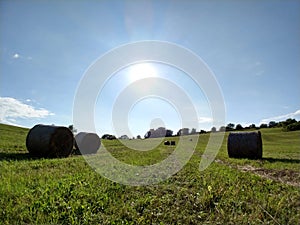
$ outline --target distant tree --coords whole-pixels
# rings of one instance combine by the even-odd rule
[[[138,139],[141,139],[141,136],[139,135],[138,134],[136,138]]]
[[[101,139],[113,140],[117,138],[113,135],[107,134],[103,134],[105,135],[102,135]]]
[[[69,125],[68,127],[72,132],[74,127],[73,125]]]
[[[268,128],[268,125],[263,123],[263,124],[260,125],[260,128]]]
[[[192,135],[197,133],[196,129],[194,128],[192,128],[190,134]]]
[[[128,140],[129,138],[127,135],[123,135],[118,138],[119,139]]]
[[[166,132],[165,136],[168,137],[172,137],[173,133],[173,131],[169,129],[167,129]]]
[[[179,129],[179,131],[177,132],[177,136],[179,136],[188,135],[189,133],[189,128],[183,128]]]
[[[200,134],[204,134],[207,133],[205,130],[200,130]]]
[[[173,131],[169,129],[167,129],[164,127],[160,127],[156,129],[151,129],[145,133],[144,138],[150,138],[167,137],[171,137],[173,135]]]
[[[110,140],[118,139],[115,137],[117,136],[112,135],[110,136]]]
[[[151,134],[151,131],[147,131],[145,135],[144,136],[145,139],[150,138]]]
[[[216,132],[216,127],[212,127],[211,130],[211,132]]]
[[[226,127],[225,126],[221,126],[219,129],[220,132],[225,132],[226,131]]]
[[[293,131],[300,130],[300,121],[296,122],[293,123],[288,125],[286,128],[287,131]]]
[[[278,121],[277,127],[284,127],[284,121],[280,121],[279,123]]]
[[[165,137],[169,137],[173,135],[173,131],[169,129],[167,129],[164,127],[158,127],[157,129],[153,129],[153,128],[146,132],[146,135],[145,133],[144,138],[152,138]]]
[[[226,131],[230,131],[234,130],[235,124],[231,123],[229,123],[228,125],[227,123],[226,130]]]
[[[69,125],[68,127],[71,131],[72,133],[76,133],[77,132],[77,128],[76,130],[73,125]]]
[[[111,135],[109,134],[105,134],[103,135],[102,135],[101,139],[109,139],[107,138]]]
[[[294,119],[289,118],[288,120],[287,118],[287,120],[283,122],[284,126],[288,126],[288,125],[298,122]]]
[[[238,130],[242,130],[243,128],[244,127],[240,124],[237,124],[235,129]]]
[[[256,127],[256,125],[254,124],[252,124],[248,127],[251,129],[255,129]]]
[[[274,121],[270,121],[268,125],[269,128],[272,128],[277,126],[279,124]]]

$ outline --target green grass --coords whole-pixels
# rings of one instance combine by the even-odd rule
[[[28,130],[29,129],[11,126],[2,124],[0,124],[0,152],[3,156],[5,152],[6,153],[12,154],[13,153],[23,153],[27,152],[26,149],[26,137]]]
[[[204,171],[198,171],[200,161],[208,139],[208,134],[200,135],[195,153],[183,169],[169,179],[155,185],[136,187],[122,185],[108,180],[96,173],[86,162],[82,156],[73,156],[62,159],[31,159],[27,153],[25,143],[28,130],[0,124],[0,224],[299,224],[300,197],[299,188],[258,176],[250,172],[243,172],[227,164],[213,163]],[[277,129],[263,129],[262,134],[264,147],[263,160],[231,159],[227,157],[226,145],[227,133],[217,158],[231,165],[249,165],[265,169],[299,171],[300,149],[300,132],[283,132]],[[153,150],[146,152],[139,152],[126,148],[117,140],[103,142],[113,156],[127,163],[135,165],[149,165],[160,161],[168,156],[173,151],[173,147],[167,147],[161,144]],[[145,145],[150,144],[151,140],[135,140],[137,145],[144,141]]]

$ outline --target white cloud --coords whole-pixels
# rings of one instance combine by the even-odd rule
[[[292,113],[290,113],[283,115],[272,117],[264,119],[263,118],[260,122],[260,124],[264,123],[267,124],[271,121],[277,121],[275,122],[284,121],[289,118],[300,119],[300,109]]]
[[[17,53],[16,52],[13,56],[14,59],[16,59],[20,58],[20,55]]]
[[[31,56],[26,56],[18,54],[20,53],[17,53],[13,54],[12,58],[14,59],[18,59],[27,60],[29,61],[33,59]]]
[[[199,123],[210,123],[214,120],[210,117],[199,117],[198,120]]]
[[[18,120],[16,119],[25,119],[40,118],[44,118],[48,116],[54,115],[54,114],[45,109],[41,108],[37,109],[30,105],[24,103],[16,99],[9,97],[0,97],[0,123],[13,124]]]

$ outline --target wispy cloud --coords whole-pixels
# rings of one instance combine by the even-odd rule
[[[0,121],[1,123],[10,124],[14,124],[16,123],[18,119],[27,119],[40,118],[44,118],[48,116],[55,115],[49,111],[45,109],[41,108],[38,109],[28,104],[31,100],[29,101],[26,100],[26,104],[14,98],[8,97],[0,97]]]
[[[300,119],[300,109],[296,111],[295,112],[282,115],[277,116],[264,119],[263,118],[260,122],[260,124],[265,123],[269,123],[271,121],[278,121],[276,122],[287,120],[285,119],[291,118]]]
[[[253,64],[256,66],[259,66],[263,64],[259,61],[257,61]]]
[[[250,62],[247,64],[246,64],[245,68],[247,68],[253,75],[258,76],[262,76],[264,75],[266,71],[265,72],[264,64],[260,61],[256,61],[254,62]]]
[[[260,76],[264,74],[265,71],[264,70],[260,70],[255,73],[256,76]]]
[[[14,59],[16,59],[20,58],[20,55],[17,53],[16,52],[13,56]]]
[[[199,116],[198,121],[200,124],[205,123],[210,123],[214,120],[210,117],[200,117]]]
[[[22,55],[19,53],[14,53],[12,56],[12,58],[16,60],[19,59],[28,60],[32,60],[32,57],[30,56],[26,56]]]

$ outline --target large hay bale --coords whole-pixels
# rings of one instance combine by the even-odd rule
[[[93,154],[97,152],[101,144],[101,142],[99,137],[97,134],[93,133],[79,132],[75,137],[75,146],[76,150],[75,153],[80,154]]]
[[[262,157],[262,142],[261,135],[260,131],[256,132],[231,132],[228,137],[228,141],[227,146],[228,154],[230,158],[242,158],[257,159],[261,159]]]
[[[34,156],[41,157],[49,157],[51,158],[56,157],[65,157],[69,156],[73,148],[74,137],[72,132],[68,128],[59,126],[37,125],[30,129],[27,135],[26,142],[26,146],[30,154]]]

